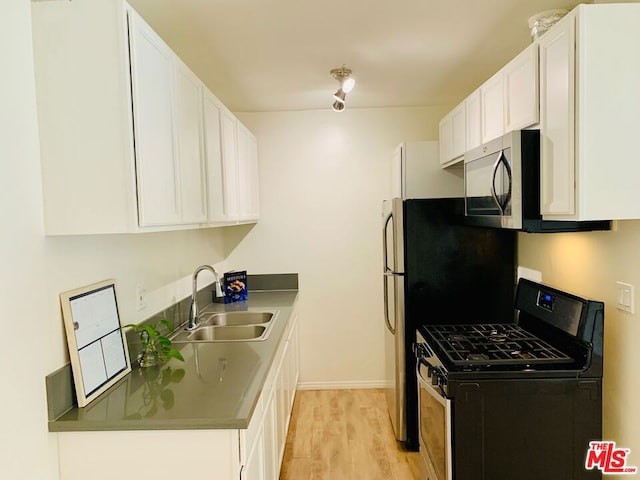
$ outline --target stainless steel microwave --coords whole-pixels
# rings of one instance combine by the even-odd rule
[[[533,232],[559,232],[601,230],[610,230],[610,221],[600,221],[579,222],[571,221],[543,221],[540,211],[540,130],[516,130],[465,153],[464,160],[465,217],[468,224]]]

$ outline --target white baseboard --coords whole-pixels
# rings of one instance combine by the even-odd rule
[[[300,382],[296,385],[298,390],[318,390],[341,389],[364,389],[385,388],[386,382],[382,380],[377,381],[347,381],[325,382]]]

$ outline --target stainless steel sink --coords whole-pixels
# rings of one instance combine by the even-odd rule
[[[200,325],[205,326],[209,325],[214,326],[234,326],[251,325],[264,324],[270,322],[274,316],[274,312],[227,312],[223,313],[204,314],[200,320]]]
[[[274,311],[264,312],[243,311],[239,312],[205,313],[200,317],[198,327],[192,330],[180,330],[170,338],[173,343],[212,342],[262,341],[267,339],[278,312]]]

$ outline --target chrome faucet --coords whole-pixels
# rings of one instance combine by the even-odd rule
[[[207,270],[213,273],[215,280],[214,280],[217,296],[223,296],[223,294],[220,283],[220,276],[212,266],[208,265],[203,265],[198,267],[193,274],[192,285],[192,297],[187,328],[187,330],[192,330],[198,327],[198,320],[197,291],[197,278],[199,273],[204,270]]]

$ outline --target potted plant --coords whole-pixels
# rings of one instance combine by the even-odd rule
[[[177,349],[173,348],[171,340],[164,335],[160,333],[159,328],[162,324],[169,332],[173,330],[173,324],[164,318],[154,325],[150,324],[128,324],[122,328],[131,328],[139,335],[142,348],[137,360],[140,367],[149,367],[154,366],[173,358],[184,361],[184,357]]]

